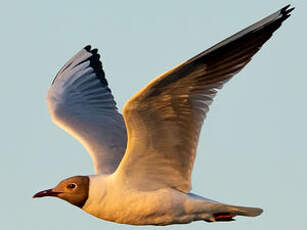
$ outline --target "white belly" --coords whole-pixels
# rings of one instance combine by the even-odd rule
[[[96,185],[90,189],[89,197],[83,208],[83,210],[101,219],[119,223],[135,225],[165,225],[179,223],[188,223],[194,220],[194,218],[189,209],[191,201],[187,195],[181,192],[171,189],[162,189],[154,191],[145,192],[132,190],[133,189],[122,188],[117,184],[112,187],[112,183],[103,183],[105,184]]]

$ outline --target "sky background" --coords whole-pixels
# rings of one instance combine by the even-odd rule
[[[43,229],[47,230],[62,229],[109,229],[178,229],[193,230],[204,229],[213,230],[306,229],[307,184],[306,91],[307,78],[306,74],[307,4],[305,0],[248,1],[244,0],[188,1],[60,1],[11,1],[1,1],[0,17],[1,41],[0,63],[1,135],[0,175],[1,183],[0,229]],[[55,75],[61,66],[83,46],[90,44],[99,49],[109,84],[121,110],[126,101],[155,77],[236,32],[283,7],[289,3],[296,7],[291,16],[265,45],[252,61],[221,90],[213,104],[203,127],[193,174],[193,192],[225,203],[261,207],[265,212],[257,218],[238,217],[233,223],[214,223],[196,222],[188,225],[160,227],[139,227],[116,224],[98,219],[59,199],[49,198],[32,200],[32,194],[54,186],[61,180],[69,176],[93,174],[92,160],[80,143],[51,122],[45,100],[46,94]]]

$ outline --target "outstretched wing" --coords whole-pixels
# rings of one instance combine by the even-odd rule
[[[155,79],[128,101],[123,112],[128,132],[128,143],[125,155],[116,172],[118,179],[122,179],[125,183],[143,190],[150,190],[165,187],[172,187],[185,192],[189,191],[191,187],[191,174],[196,152],[200,130],[213,99],[219,89],[248,63],[252,57],[280,26],[283,21],[290,16],[289,12],[293,9],[284,8],[221,42]]]
[[[125,152],[127,139],[126,134],[126,129],[124,121],[116,106],[112,93],[108,86],[97,49],[91,50],[91,46],[87,46],[81,50],[66,63],[58,73],[52,83],[52,85],[48,92],[47,101],[52,119],[56,124],[68,132],[82,143],[91,155],[96,173],[110,173],[114,172],[121,160]]]

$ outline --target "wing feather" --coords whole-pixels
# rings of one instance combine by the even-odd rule
[[[172,187],[185,192],[189,191],[191,187],[191,174],[195,157],[201,127],[211,104],[218,90],[247,64],[252,57],[280,26],[292,10],[287,7],[280,10],[214,46],[155,79],[128,101],[124,108],[124,117],[128,132],[128,143],[125,155],[116,172],[117,178],[122,179],[125,183],[143,190],[152,190],[164,187]]]
[[[96,49],[91,50],[90,45],[81,50],[64,65],[60,70],[53,81],[51,87],[48,92],[47,100],[52,119],[55,123],[80,141],[90,153],[94,164],[95,172],[107,174],[113,173],[119,164],[125,151],[127,141],[125,124],[122,115],[118,112],[115,101],[107,82],[99,59],[100,57]]]

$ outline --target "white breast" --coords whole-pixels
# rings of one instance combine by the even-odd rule
[[[171,189],[162,189],[154,191],[146,192],[129,189],[125,186],[117,183],[115,183],[114,176],[97,175],[99,176],[90,176],[90,181],[89,196],[87,201],[83,207],[83,210],[94,216],[102,219],[119,223],[138,225],[154,224],[163,225],[173,223],[173,221],[184,214],[183,205],[186,195],[178,191]]]

